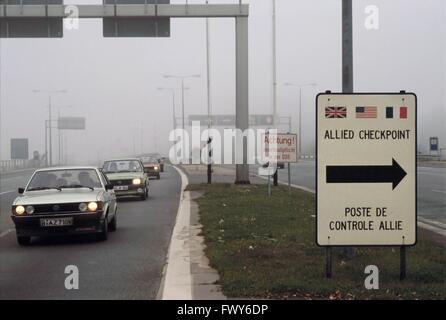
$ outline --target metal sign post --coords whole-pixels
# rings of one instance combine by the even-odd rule
[[[216,5],[206,4],[189,4],[185,5],[175,4],[146,4],[147,0],[142,4],[117,4],[117,0],[113,4],[91,5],[76,5],[78,12],[78,18],[107,18],[118,19],[125,18],[138,19],[143,18],[147,19],[180,18],[235,18],[236,45],[236,128],[244,131],[249,128],[249,50],[248,20],[249,12],[249,5],[240,3],[236,4],[220,4]],[[6,30],[2,26],[12,20],[25,23],[31,18],[33,20],[43,18],[47,19],[56,18],[61,21],[65,18],[69,18],[69,13],[66,9],[74,6],[57,4],[53,5],[19,5],[1,4],[0,9],[0,31]],[[236,165],[235,184],[249,184],[249,167],[247,159],[247,146],[244,142],[243,149],[243,163]],[[33,37],[33,33],[21,33],[22,38]],[[0,32],[0,37],[10,37],[14,35]],[[125,36],[133,36],[127,32]]]
[[[207,183],[210,184],[212,183],[212,148],[211,150],[212,142],[212,137],[209,137],[209,138],[207,142],[208,146],[208,157],[207,174]]]
[[[406,248],[405,246],[401,246],[400,249],[400,280],[404,280],[406,277]]]

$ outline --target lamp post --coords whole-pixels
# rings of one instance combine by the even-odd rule
[[[314,83],[299,84],[289,83],[284,83],[285,86],[290,86],[299,88],[299,118],[298,137],[299,144],[298,148],[299,152],[299,157],[301,156],[302,146],[302,88],[311,86],[315,86],[318,84]]]
[[[172,121],[173,119],[172,126],[173,130],[177,129],[176,128],[176,121],[175,102],[175,92],[181,90],[181,88],[162,87],[158,87],[158,90],[162,91],[166,91],[171,92],[172,96]],[[189,88],[185,86],[184,90],[189,90]],[[173,147],[175,147],[175,141],[173,141]],[[175,149],[175,153],[176,155],[176,151]]]
[[[193,75],[180,76],[176,75],[164,75],[164,78],[168,78],[179,79],[181,80],[182,103],[182,125],[183,133],[184,136],[185,127],[185,110],[184,91],[186,90],[184,84],[185,79],[194,78],[200,78],[201,76],[200,74],[197,74]],[[185,151],[185,143],[184,139],[185,137],[183,136],[183,155]]]
[[[48,94],[48,120],[46,120],[48,124],[48,130],[49,141],[48,146],[45,151],[46,157],[46,162],[47,166],[52,166],[52,139],[51,116],[52,104],[51,106],[52,98],[52,94],[61,93],[65,93],[68,91],[66,90],[33,90],[33,93],[44,93]],[[47,126],[45,126],[45,133],[48,131],[46,131]],[[49,153],[48,151],[49,148]]]

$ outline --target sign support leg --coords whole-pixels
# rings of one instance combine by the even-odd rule
[[[273,176],[273,178],[274,186],[278,186],[278,170],[277,165],[275,168],[275,172]]]
[[[326,278],[331,279],[332,277],[332,247],[326,247]]]
[[[401,281],[405,279],[406,277],[406,248],[405,246],[401,246],[400,249],[400,279]]]
[[[288,163],[288,185],[289,193],[291,193],[291,176],[290,167],[290,163]]]
[[[271,176],[268,171],[268,179],[267,192],[269,198],[271,195]]]
[[[248,35],[249,26],[247,17],[236,17],[236,96],[236,128],[241,130],[242,132],[249,128],[249,71],[248,67],[249,63],[249,57],[248,50],[249,46]],[[247,143],[243,143],[243,164],[236,164],[236,177],[235,184],[250,184],[249,177],[249,168],[247,156]]]

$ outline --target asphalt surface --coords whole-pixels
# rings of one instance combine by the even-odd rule
[[[24,186],[32,172],[2,175],[0,179],[0,299],[155,299],[159,288],[163,269],[178,208],[181,185],[181,180],[175,169],[166,166],[160,180],[150,180],[149,200],[143,201],[134,199],[118,201],[118,228],[116,232],[110,232],[107,242],[97,242],[94,237],[84,236],[53,238],[36,238],[30,247],[20,247],[16,242],[14,226],[10,218],[10,207],[13,200],[17,195],[16,187]],[[66,290],[64,283],[67,276],[64,272],[67,265],[76,265],[79,270],[79,290]]]
[[[446,168],[436,167],[420,164],[418,167],[418,218],[421,221],[446,230]],[[315,161],[303,160],[299,162],[291,165],[291,183],[315,190]],[[287,165],[284,169],[279,170],[279,180],[283,182],[288,182]],[[257,173],[257,168],[251,167],[251,173]]]

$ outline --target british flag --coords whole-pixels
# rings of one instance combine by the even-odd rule
[[[325,117],[328,118],[347,118],[347,107],[326,107],[325,110]]]

